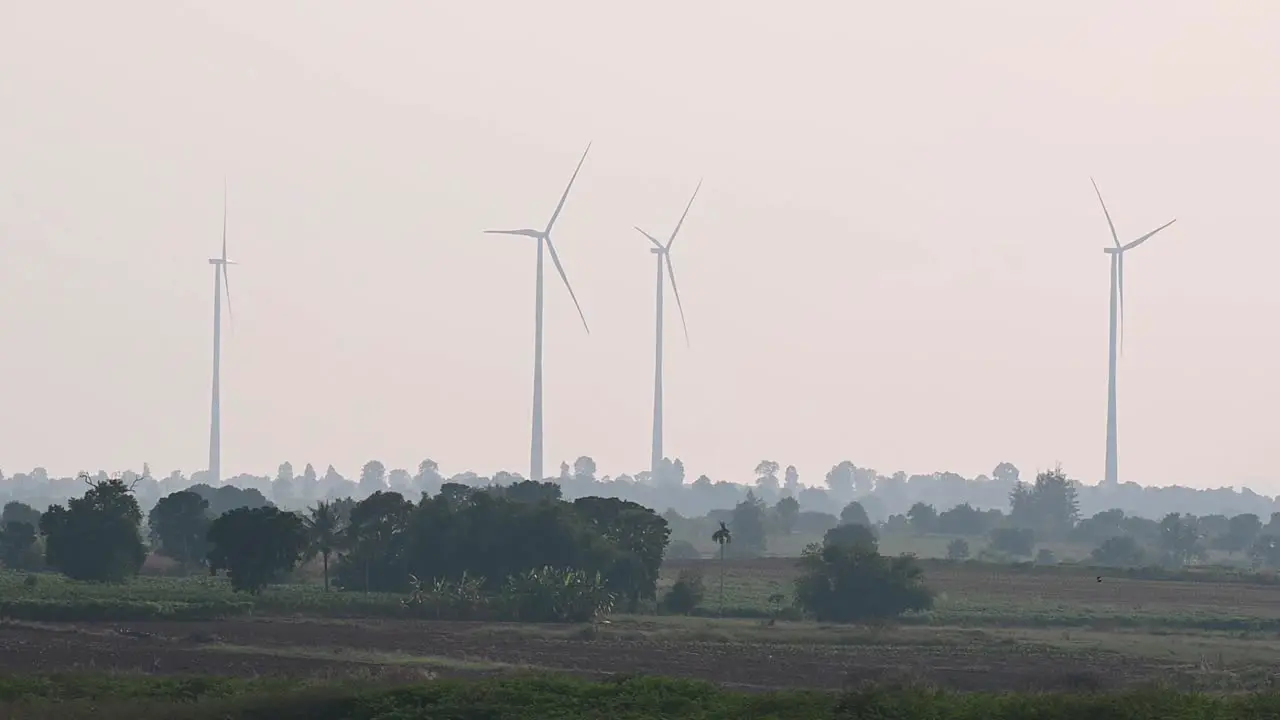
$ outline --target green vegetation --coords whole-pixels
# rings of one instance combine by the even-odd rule
[[[483,680],[441,680],[407,686],[361,687],[351,684],[295,683],[291,689],[279,681],[240,681],[205,678],[160,679],[128,676],[7,677],[0,681],[0,716],[17,719],[54,718],[210,720],[408,720],[435,718],[491,718],[495,720],[578,720],[585,717],[636,720],[679,717],[694,720],[804,720],[876,718],[887,720],[944,717],[956,720],[1010,720],[1089,717],[1098,720],[1154,718],[1165,720],[1248,720],[1275,717],[1280,711],[1280,694],[1221,696],[1198,695],[1157,688],[1120,693],[1014,695],[954,694],[906,687],[857,689],[843,694],[801,691],[751,693],[722,689],[703,682],[645,677],[620,677],[601,682],[554,676],[533,675]]]

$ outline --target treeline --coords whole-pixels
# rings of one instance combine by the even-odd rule
[[[215,515],[208,500],[195,490],[180,491],[162,498],[146,517],[151,549],[193,571],[226,572],[234,589],[256,593],[270,583],[281,581],[307,558],[321,556],[328,588],[331,560],[333,584],[343,590],[409,593],[421,600],[425,594],[419,578],[429,579],[426,596],[439,587],[470,588],[484,595],[536,596],[539,586],[567,588],[577,581],[604,608],[616,599],[632,607],[656,596],[658,574],[670,533],[665,520],[646,507],[614,498],[592,497],[563,502],[557,485],[524,481],[508,487],[474,488],[446,483],[435,496],[422,495],[416,503],[393,491],[380,491],[360,501],[320,502],[306,514],[283,511],[271,506],[236,507]],[[141,534],[143,516],[130,487],[119,479],[85,480],[90,485],[84,495],[40,513],[16,504],[6,506],[2,541],[6,566],[18,568],[41,566],[79,580],[118,582],[138,573],[148,552]],[[550,597],[548,608],[562,598]]]
[[[1033,483],[1015,482],[1008,496],[1008,511],[993,509],[980,510],[965,502],[940,511],[932,503],[916,502],[905,513],[891,515],[881,522],[874,521],[860,500],[845,504],[839,515],[803,510],[792,497],[784,497],[771,505],[751,492],[733,508],[713,511],[700,518],[686,518],[670,511],[664,514],[672,529],[671,557],[700,557],[690,538],[708,537],[722,521],[734,530],[735,543],[729,554],[748,557],[766,554],[771,540],[796,533],[808,536],[820,535],[838,526],[861,525],[871,529],[877,537],[916,535],[956,536],[948,547],[948,558],[960,560],[972,557],[997,562],[1019,561],[1033,558],[1042,563],[1057,562],[1051,550],[1040,546],[1045,543],[1091,546],[1090,560],[1098,565],[1180,567],[1209,560],[1211,551],[1226,553],[1227,559],[1256,568],[1280,568],[1280,512],[1272,513],[1265,521],[1253,513],[1199,516],[1171,513],[1158,520],[1132,516],[1117,508],[1098,512],[1086,518],[1081,515],[1077,486],[1059,467],[1039,474]],[[970,547],[972,538],[983,538],[981,548]]]
[[[748,490],[770,505],[785,497],[793,497],[803,510],[834,513],[854,499],[860,502],[876,524],[906,512],[917,503],[933,504],[940,509],[967,503],[978,510],[1005,509],[1009,494],[1022,479],[1018,467],[1002,461],[989,473],[969,478],[953,472],[910,474],[903,472],[884,473],[844,460],[804,484],[797,468],[766,460],[729,481],[688,474],[680,459],[663,460],[656,473],[601,475],[593,458],[585,455],[562,465],[555,479],[566,499],[591,496],[617,497],[660,510],[670,508],[687,517],[702,516],[716,509],[731,508],[744,499]],[[489,476],[467,471],[447,475],[429,458],[413,469],[395,468],[371,459],[349,478],[330,466],[321,471],[307,463],[299,473],[291,463],[282,463],[273,475],[242,474],[216,482],[203,471],[186,476],[178,471],[155,477],[145,464],[140,472],[127,471],[120,476],[131,485],[144,508],[154,505],[159,498],[194,485],[236,486],[284,509],[302,510],[321,500],[364,497],[387,489],[415,499],[422,493],[436,494],[446,482],[476,487],[512,485],[525,479],[520,474],[500,471]],[[1081,510],[1087,515],[1114,508],[1136,516],[1158,520],[1170,513],[1231,516],[1251,512],[1265,518],[1280,508],[1275,499],[1245,489],[1238,492],[1229,487],[1207,490],[1178,487],[1143,487],[1131,482],[1112,488],[1075,483]],[[81,492],[77,478],[53,478],[41,467],[29,472],[0,477],[0,500],[18,500],[37,507],[63,502]],[[98,472],[93,480],[107,479],[107,473]]]
[[[198,491],[180,491],[162,498],[146,517],[151,549],[193,572],[226,573],[234,590],[255,593],[284,580],[308,557],[321,559],[326,591],[332,584],[344,591],[408,594],[412,610],[442,618],[518,619],[528,621],[584,621],[619,606],[631,613],[645,607],[675,613],[692,613],[706,594],[700,574],[684,573],[659,604],[656,587],[671,531],[666,520],[648,508],[617,498],[588,497],[564,502],[558,484],[526,481],[480,489],[447,482],[435,496],[423,494],[416,503],[393,491],[380,491],[360,501],[319,502],[305,514],[281,510],[273,506],[237,507],[216,515]],[[121,582],[139,573],[149,550],[141,535],[143,516],[130,487],[120,479],[86,480],[86,494],[40,513],[17,505],[6,509],[15,518],[5,526],[3,546],[20,549],[29,569],[49,569],[81,581]],[[932,597],[913,558],[880,556],[874,534],[857,524],[842,526],[806,548],[798,562],[801,572],[795,583],[793,611],[828,621],[852,621],[931,608]],[[740,518],[734,530],[722,524],[712,537],[723,548],[735,546],[735,533],[752,533],[751,525]],[[781,613],[786,596],[779,594],[775,605]]]

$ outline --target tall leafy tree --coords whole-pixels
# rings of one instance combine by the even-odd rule
[[[737,542],[734,548],[741,548],[736,554],[748,557],[761,556],[767,550],[767,531],[765,521],[765,504],[749,489],[744,499],[734,507],[731,523]]]
[[[789,495],[780,499],[775,505],[774,511],[778,522],[779,530],[784,534],[791,534],[795,527],[800,511],[800,507],[798,502],[793,496]]]
[[[10,521],[0,526],[0,563],[7,568],[17,570],[37,570],[41,564],[36,544],[38,539],[36,529],[30,523],[21,521]]]
[[[362,467],[359,482],[360,490],[368,495],[387,489],[387,472],[383,463],[376,460],[371,460]]]
[[[345,540],[344,555],[338,562],[337,575],[341,587],[349,589],[359,588],[365,591],[401,591],[407,588],[411,571],[406,551],[407,535],[415,506],[395,491],[380,491],[359,502],[351,510],[349,520],[344,532]]]
[[[213,521],[207,534],[211,547],[208,558],[211,572],[226,571],[235,591],[257,594],[271,582],[293,570],[301,560],[307,548],[307,533],[302,518],[291,512],[282,512],[272,506],[252,509],[240,508],[228,512]]]
[[[324,586],[326,593],[330,588],[330,559],[342,542],[345,523],[334,503],[327,501],[318,501],[315,507],[310,509],[308,516],[303,519],[307,531],[309,551],[312,555],[317,554],[322,558]]]
[[[146,553],[139,532],[142,514],[131,488],[119,479],[92,481],[86,475],[81,477],[90,487],[83,497],[70,499],[66,507],[53,504],[40,518],[40,531],[45,537],[46,564],[73,579],[106,582],[120,582],[137,574],[145,559]]]
[[[207,532],[212,521],[208,513],[209,503],[197,493],[189,491],[179,491],[163,497],[148,514],[148,523],[152,538],[156,541],[159,554],[177,561],[185,568],[192,568],[203,564],[208,553]]]
[[[763,492],[770,495],[774,495],[780,490],[780,482],[778,476],[780,465],[776,461],[768,460],[763,460],[755,467],[756,481],[756,485]]]

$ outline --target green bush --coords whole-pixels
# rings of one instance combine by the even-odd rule
[[[664,613],[686,615],[691,613],[703,600],[706,592],[702,574],[694,569],[685,569],[680,572],[676,581],[663,597],[660,607]]]
[[[851,622],[895,617],[905,612],[925,610],[932,607],[933,595],[923,584],[923,573],[913,556],[886,557],[864,545],[849,547],[837,544],[821,546],[815,544],[806,548],[798,564],[802,573],[795,581],[797,606],[820,621]]]

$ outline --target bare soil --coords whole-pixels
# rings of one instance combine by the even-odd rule
[[[391,621],[352,623],[258,619],[211,622],[130,623],[126,626],[85,624],[0,626],[0,673],[108,670],[168,674],[317,677],[370,673],[469,674],[499,671],[487,663],[589,674],[640,673],[702,679],[734,686],[759,688],[800,687],[840,689],[866,681],[913,681],[961,690],[1032,690],[1106,688],[1166,678],[1171,666],[1104,653],[1083,655],[1013,643],[941,647],[861,645],[820,646],[773,643],[675,641],[667,639],[592,639],[584,631],[578,638],[559,630],[541,637],[533,627],[451,622]],[[412,657],[444,659],[439,663],[414,665]]]

